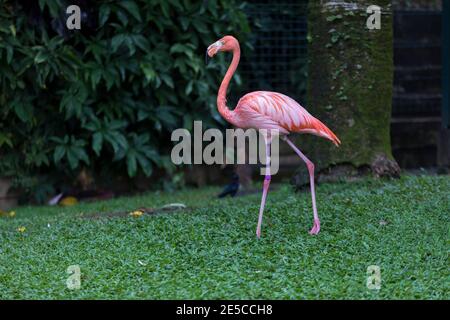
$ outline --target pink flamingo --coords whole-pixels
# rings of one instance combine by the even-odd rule
[[[314,165],[286,136],[293,132],[313,134],[330,140],[338,147],[340,142],[336,135],[321,122],[310,114],[299,104],[291,98],[280,93],[264,91],[256,91],[247,94],[240,99],[234,110],[230,110],[226,104],[226,94],[229,83],[238,65],[240,58],[240,49],[239,42],[232,36],[225,36],[207,48],[206,59],[211,58],[220,51],[225,52],[231,51],[233,55],[232,61],[219,88],[217,99],[218,110],[222,117],[235,126],[241,128],[265,129],[269,131],[273,129],[278,130],[279,134],[306,164],[310,178],[314,224],[309,234],[316,235],[320,230],[320,221],[317,212],[314,183]],[[263,191],[256,233],[257,237],[260,238],[263,213],[271,178],[269,160],[271,137],[269,136],[265,140],[266,145],[267,169],[263,187]]]

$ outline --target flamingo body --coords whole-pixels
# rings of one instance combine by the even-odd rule
[[[293,99],[281,93],[266,91],[256,91],[247,94],[240,99],[234,111],[235,119],[232,120],[236,126],[243,128],[269,129],[278,129],[281,134],[298,133],[308,133],[322,137],[331,140],[335,145],[339,145],[340,141],[333,132],[329,129],[319,120],[312,116],[309,112]]]
[[[240,49],[238,41],[233,36],[226,36],[207,47],[207,58],[212,57],[220,51],[231,51],[234,56],[220,86],[217,98],[217,105],[219,113],[229,122],[238,127],[246,129],[251,128],[258,129],[277,130],[288,144],[306,164],[309,172],[314,222],[310,234],[318,234],[320,230],[320,222],[317,211],[315,195],[314,178],[314,164],[286,137],[291,133],[308,133],[331,140],[337,147],[341,142],[334,133],[318,119],[314,117],[296,101],[281,93],[265,91],[257,91],[249,93],[242,97],[233,111],[226,106],[226,95],[229,83],[238,65],[240,57]],[[269,172],[264,179],[263,190],[256,233],[260,238],[263,213],[271,179]],[[266,166],[270,170],[270,158],[269,154],[271,139],[266,138]]]

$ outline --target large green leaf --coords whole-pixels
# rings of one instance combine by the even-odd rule
[[[140,11],[135,1],[120,1],[119,0],[118,5],[124,8],[136,19],[140,22],[142,21],[141,18]]]

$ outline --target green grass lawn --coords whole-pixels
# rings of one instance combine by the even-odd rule
[[[67,207],[22,207],[17,209],[15,218],[0,218],[0,299],[94,299],[98,298],[153,299],[265,299],[349,299],[450,299],[450,279],[448,253],[449,245],[450,176],[405,176],[399,180],[388,181],[368,179],[351,183],[321,184],[317,189],[319,215],[322,221],[322,230],[318,236],[309,236],[308,231],[312,225],[310,192],[294,193],[289,185],[281,185],[269,194],[260,241],[256,239],[255,231],[260,200],[260,194],[224,200],[215,199],[218,188],[184,191],[173,194],[159,193]],[[174,213],[94,219],[85,217],[96,212],[130,211],[139,207],[156,207],[172,202],[183,202],[191,209]],[[381,269],[381,290],[370,290],[366,287],[367,267],[375,264]],[[66,288],[67,268],[71,265],[79,265],[81,270],[81,289],[71,290]],[[16,231],[21,226],[26,228],[25,232]]]

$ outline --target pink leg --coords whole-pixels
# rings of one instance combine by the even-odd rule
[[[285,135],[284,139],[293,149],[304,162],[306,163],[308,170],[310,178],[310,185],[311,189],[312,201],[314,219],[314,223],[313,227],[310,231],[310,234],[315,235],[319,233],[320,229],[320,222],[317,211],[316,204],[315,194],[314,179],[314,164],[295,146]]]
[[[270,149],[270,142],[266,142],[266,173],[263,185],[263,192],[261,202],[257,227],[256,232],[256,234],[259,240],[261,233],[261,229],[263,214],[267,195],[271,179],[270,168],[270,155],[269,157]]]

